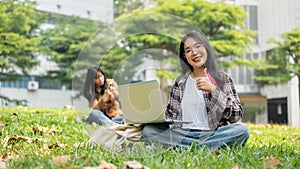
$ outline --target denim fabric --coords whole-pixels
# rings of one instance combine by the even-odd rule
[[[106,116],[102,111],[98,110],[92,110],[89,115],[88,117],[88,121],[91,123],[93,123],[93,122],[100,125],[110,126],[114,123],[118,123],[121,124],[123,123],[123,115],[117,116],[119,117],[113,118],[111,119]]]
[[[120,115],[114,118],[112,118],[112,121],[119,124],[124,124],[123,121],[123,115]]]
[[[198,147],[206,146],[213,150],[220,148],[225,145],[229,146],[243,144],[246,142],[250,135],[248,127],[246,125],[239,123],[235,123],[230,125],[220,127],[215,131],[209,131],[189,130],[185,130],[180,128],[176,128],[170,129],[167,125],[155,124],[149,124],[145,125],[142,134],[142,141],[149,143],[157,142],[162,143],[165,148],[172,146],[180,146],[183,148],[187,148],[194,144]]]

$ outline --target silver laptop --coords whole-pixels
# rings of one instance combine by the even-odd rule
[[[121,104],[124,117],[124,124],[133,124],[156,123],[167,123],[171,124],[178,123],[188,123],[190,122],[178,121],[167,121],[165,117],[165,112],[166,106],[163,105],[161,90],[159,86],[159,82],[156,80],[149,81],[141,82],[122,85],[119,86],[119,91]]]

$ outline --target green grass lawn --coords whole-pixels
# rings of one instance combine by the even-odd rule
[[[90,134],[99,127],[76,121],[89,113],[80,113],[75,110],[69,109],[53,109],[14,107],[2,107],[0,110],[0,134],[1,138],[0,143],[0,154],[2,161],[0,159],[0,168],[24,169],[29,168],[37,169],[60,168],[72,168],[99,167],[102,160],[119,168],[126,162],[132,161],[136,161],[145,166],[155,169],[207,168],[209,169],[226,168],[246,168],[255,168],[259,169],[266,168],[300,168],[300,129],[282,125],[261,125],[247,124],[250,129],[251,135],[247,143],[244,147],[226,148],[216,151],[212,151],[205,148],[177,149],[154,151],[141,147],[137,150],[128,148],[121,152],[111,152],[100,146],[92,147],[86,144]]]

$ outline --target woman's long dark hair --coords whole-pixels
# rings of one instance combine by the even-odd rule
[[[224,82],[223,78],[220,73],[222,71],[221,70],[218,66],[216,60],[213,50],[208,40],[205,36],[200,33],[196,31],[191,31],[185,35],[182,39],[180,45],[179,55],[181,67],[182,67],[182,73],[185,74],[188,70],[193,71],[193,69],[192,65],[190,65],[185,57],[184,46],[184,42],[189,38],[193,38],[193,39],[198,41],[202,44],[203,44],[206,50],[207,54],[207,60],[205,64],[205,66],[208,70],[211,75],[215,80],[218,86],[221,87],[222,87],[225,81]]]
[[[100,95],[103,95],[105,90],[107,87],[107,83],[105,74],[99,67],[93,66],[89,68],[88,68],[85,82],[84,89],[84,95],[86,99],[90,102],[94,100],[99,97],[99,93],[98,96],[95,89],[95,84],[94,82],[97,72],[101,72],[103,74],[104,78],[104,83],[101,89]]]

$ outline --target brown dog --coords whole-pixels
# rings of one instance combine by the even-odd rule
[[[117,83],[112,79],[107,79],[107,81],[109,85],[105,91],[104,94],[99,97],[97,105],[100,111],[101,110],[103,113],[106,109],[106,113],[110,118],[114,118],[122,114],[122,109],[121,111],[120,105],[118,89]]]

